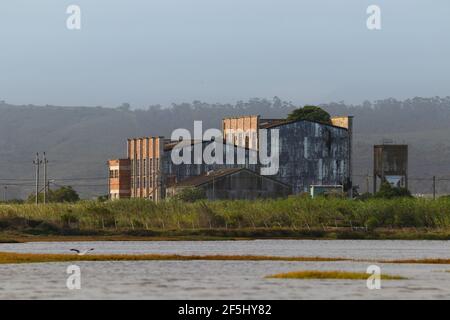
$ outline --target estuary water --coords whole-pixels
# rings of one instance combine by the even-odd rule
[[[284,272],[303,270],[332,270],[366,272],[369,262],[281,262],[221,261],[127,261],[121,262],[90,262],[22,264],[0,265],[0,299],[450,299],[450,272],[450,265],[378,264],[383,273],[405,276],[408,280],[383,281],[381,290],[368,290],[365,280],[299,280],[265,279],[269,275]],[[252,241],[168,241],[144,242],[49,242],[14,244],[0,244],[0,251],[31,253],[71,253],[70,248],[85,249],[94,248],[94,254],[146,254],[150,253],[212,255],[218,254],[245,255],[347,257],[345,258],[382,260],[395,259],[450,258],[450,241],[403,241],[315,240],[256,240]],[[79,265],[81,272],[81,290],[69,290],[66,285],[68,275],[66,271],[70,264]]]

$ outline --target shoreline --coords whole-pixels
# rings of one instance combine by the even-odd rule
[[[10,232],[6,231],[0,232],[0,243],[48,242],[82,242],[105,241],[235,241],[272,240],[450,240],[450,231],[444,230],[402,229],[381,229],[370,231],[353,231],[345,229],[317,230],[301,230],[283,229],[209,229],[187,230],[146,230],[104,231],[86,231],[66,230],[66,232],[56,233],[38,233],[33,230],[26,232]]]

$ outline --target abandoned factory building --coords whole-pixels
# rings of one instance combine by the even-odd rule
[[[263,119],[258,116],[244,116],[223,119],[222,126],[223,141],[173,141],[160,136],[127,139],[127,159],[109,160],[109,194],[111,199],[126,198],[144,198],[156,201],[173,196],[185,187],[192,187],[204,189],[208,199],[247,199],[284,197],[292,193],[296,194],[309,191],[311,185],[342,185],[345,191],[351,188],[352,117],[340,117],[332,118],[332,124],[304,120],[290,121],[283,119]],[[245,155],[244,161],[237,160],[232,163],[218,163],[208,164],[195,162],[176,164],[172,161],[171,152],[191,152],[196,146],[203,150],[212,146],[216,150],[223,150],[224,155],[231,148],[235,156],[240,153]],[[262,175],[264,166],[260,162],[254,163],[248,159],[259,159],[259,152],[261,147],[267,148],[266,154],[273,152],[272,140],[277,142],[278,158],[278,169],[271,175]],[[261,144],[264,139],[267,143]]]
[[[279,198],[286,197],[292,193],[292,187],[269,177],[260,175],[253,171],[245,168],[229,168],[227,169],[221,169],[209,172],[186,179],[178,183],[168,187],[166,196],[171,197],[175,196],[185,188],[199,188],[204,190],[205,195],[208,200],[219,200],[230,199],[235,200],[240,199],[273,198]]]

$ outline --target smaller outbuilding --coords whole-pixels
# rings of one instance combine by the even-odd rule
[[[255,172],[245,168],[226,168],[205,173],[201,175],[185,179],[168,187],[166,197],[174,197],[184,189],[189,188],[200,188],[204,190],[208,200],[223,200],[228,199],[239,200],[249,200],[269,198],[281,198],[289,196],[292,192],[291,186],[267,176],[263,176]]]

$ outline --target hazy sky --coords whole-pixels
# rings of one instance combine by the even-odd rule
[[[0,0],[0,99],[15,104],[96,105],[115,106],[128,101],[135,107],[198,100],[210,102],[232,102],[253,97],[279,97],[300,104],[343,100],[350,103],[389,97],[403,98],[422,96],[450,96],[450,1],[446,0],[304,0],[38,0]],[[82,30],[76,31],[66,29],[66,8],[72,4],[80,5],[82,12]],[[366,8],[372,4],[380,5],[382,12],[382,31],[368,31]]]

